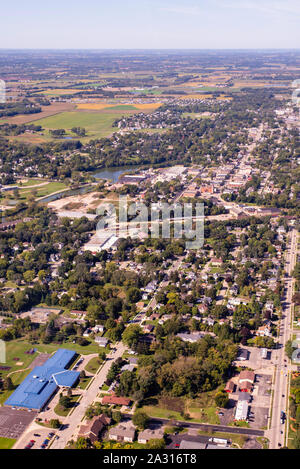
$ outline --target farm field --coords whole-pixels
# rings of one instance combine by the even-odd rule
[[[19,125],[33,122],[61,113],[65,111],[70,111],[75,108],[75,105],[71,103],[55,103],[48,106],[42,106],[42,112],[34,114],[23,115],[19,115],[0,120],[0,124],[6,123]]]
[[[77,111],[79,112],[64,112],[54,116],[39,120],[37,123],[47,130],[62,129],[69,131],[73,127],[82,127],[86,129],[88,136],[80,140],[83,141],[93,138],[99,138],[108,136],[117,130],[112,127],[113,122],[120,116],[120,113],[107,113],[83,112]]]

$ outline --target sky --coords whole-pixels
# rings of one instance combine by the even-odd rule
[[[0,48],[5,49],[15,48],[46,49],[246,49],[269,48],[273,49],[284,48],[300,49],[300,0],[80,0],[53,0],[45,2],[38,0],[17,0],[11,1],[3,0],[1,7],[0,30]]]

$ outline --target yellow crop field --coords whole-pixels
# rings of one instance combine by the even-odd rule
[[[122,106],[124,106],[124,110],[126,110],[126,107],[131,106],[137,109],[138,110],[154,110],[158,108],[163,104],[161,103],[133,103],[127,104],[123,103],[119,104],[115,104],[109,103],[111,104],[103,103],[79,103],[81,104],[77,104],[77,109],[80,110],[99,110],[99,111],[112,108],[117,106],[120,111],[122,110]]]
[[[140,110],[146,110],[157,109],[163,104],[159,102],[160,103],[152,103],[138,104],[134,104],[135,107]]]
[[[79,103],[81,104],[77,104],[77,109],[96,110],[101,110],[114,106],[113,104],[95,103]]]
[[[213,97],[213,95],[211,94],[191,94],[189,95],[185,95],[180,97],[180,99],[184,100],[187,99],[209,99]]]

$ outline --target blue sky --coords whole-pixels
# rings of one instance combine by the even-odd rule
[[[190,48],[194,49],[235,48],[300,48],[300,0],[144,0],[53,0],[45,2],[38,0],[18,0],[10,1],[4,0],[1,5],[0,36],[0,48],[69,48],[74,49],[147,48]]]

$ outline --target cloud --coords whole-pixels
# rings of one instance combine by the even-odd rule
[[[241,9],[246,9],[264,13],[274,15],[276,15],[284,13],[292,15],[300,15],[300,5],[298,0],[280,0],[276,1],[272,0],[255,0],[235,1],[227,2],[222,0],[218,0],[219,6],[224,8]]]
[[[189,15],[198,15],[202,14],[205,10],[202,8],[198,6],[165,6],[167,7],[162,7],[158,10],[163,11],[171,13]]]

